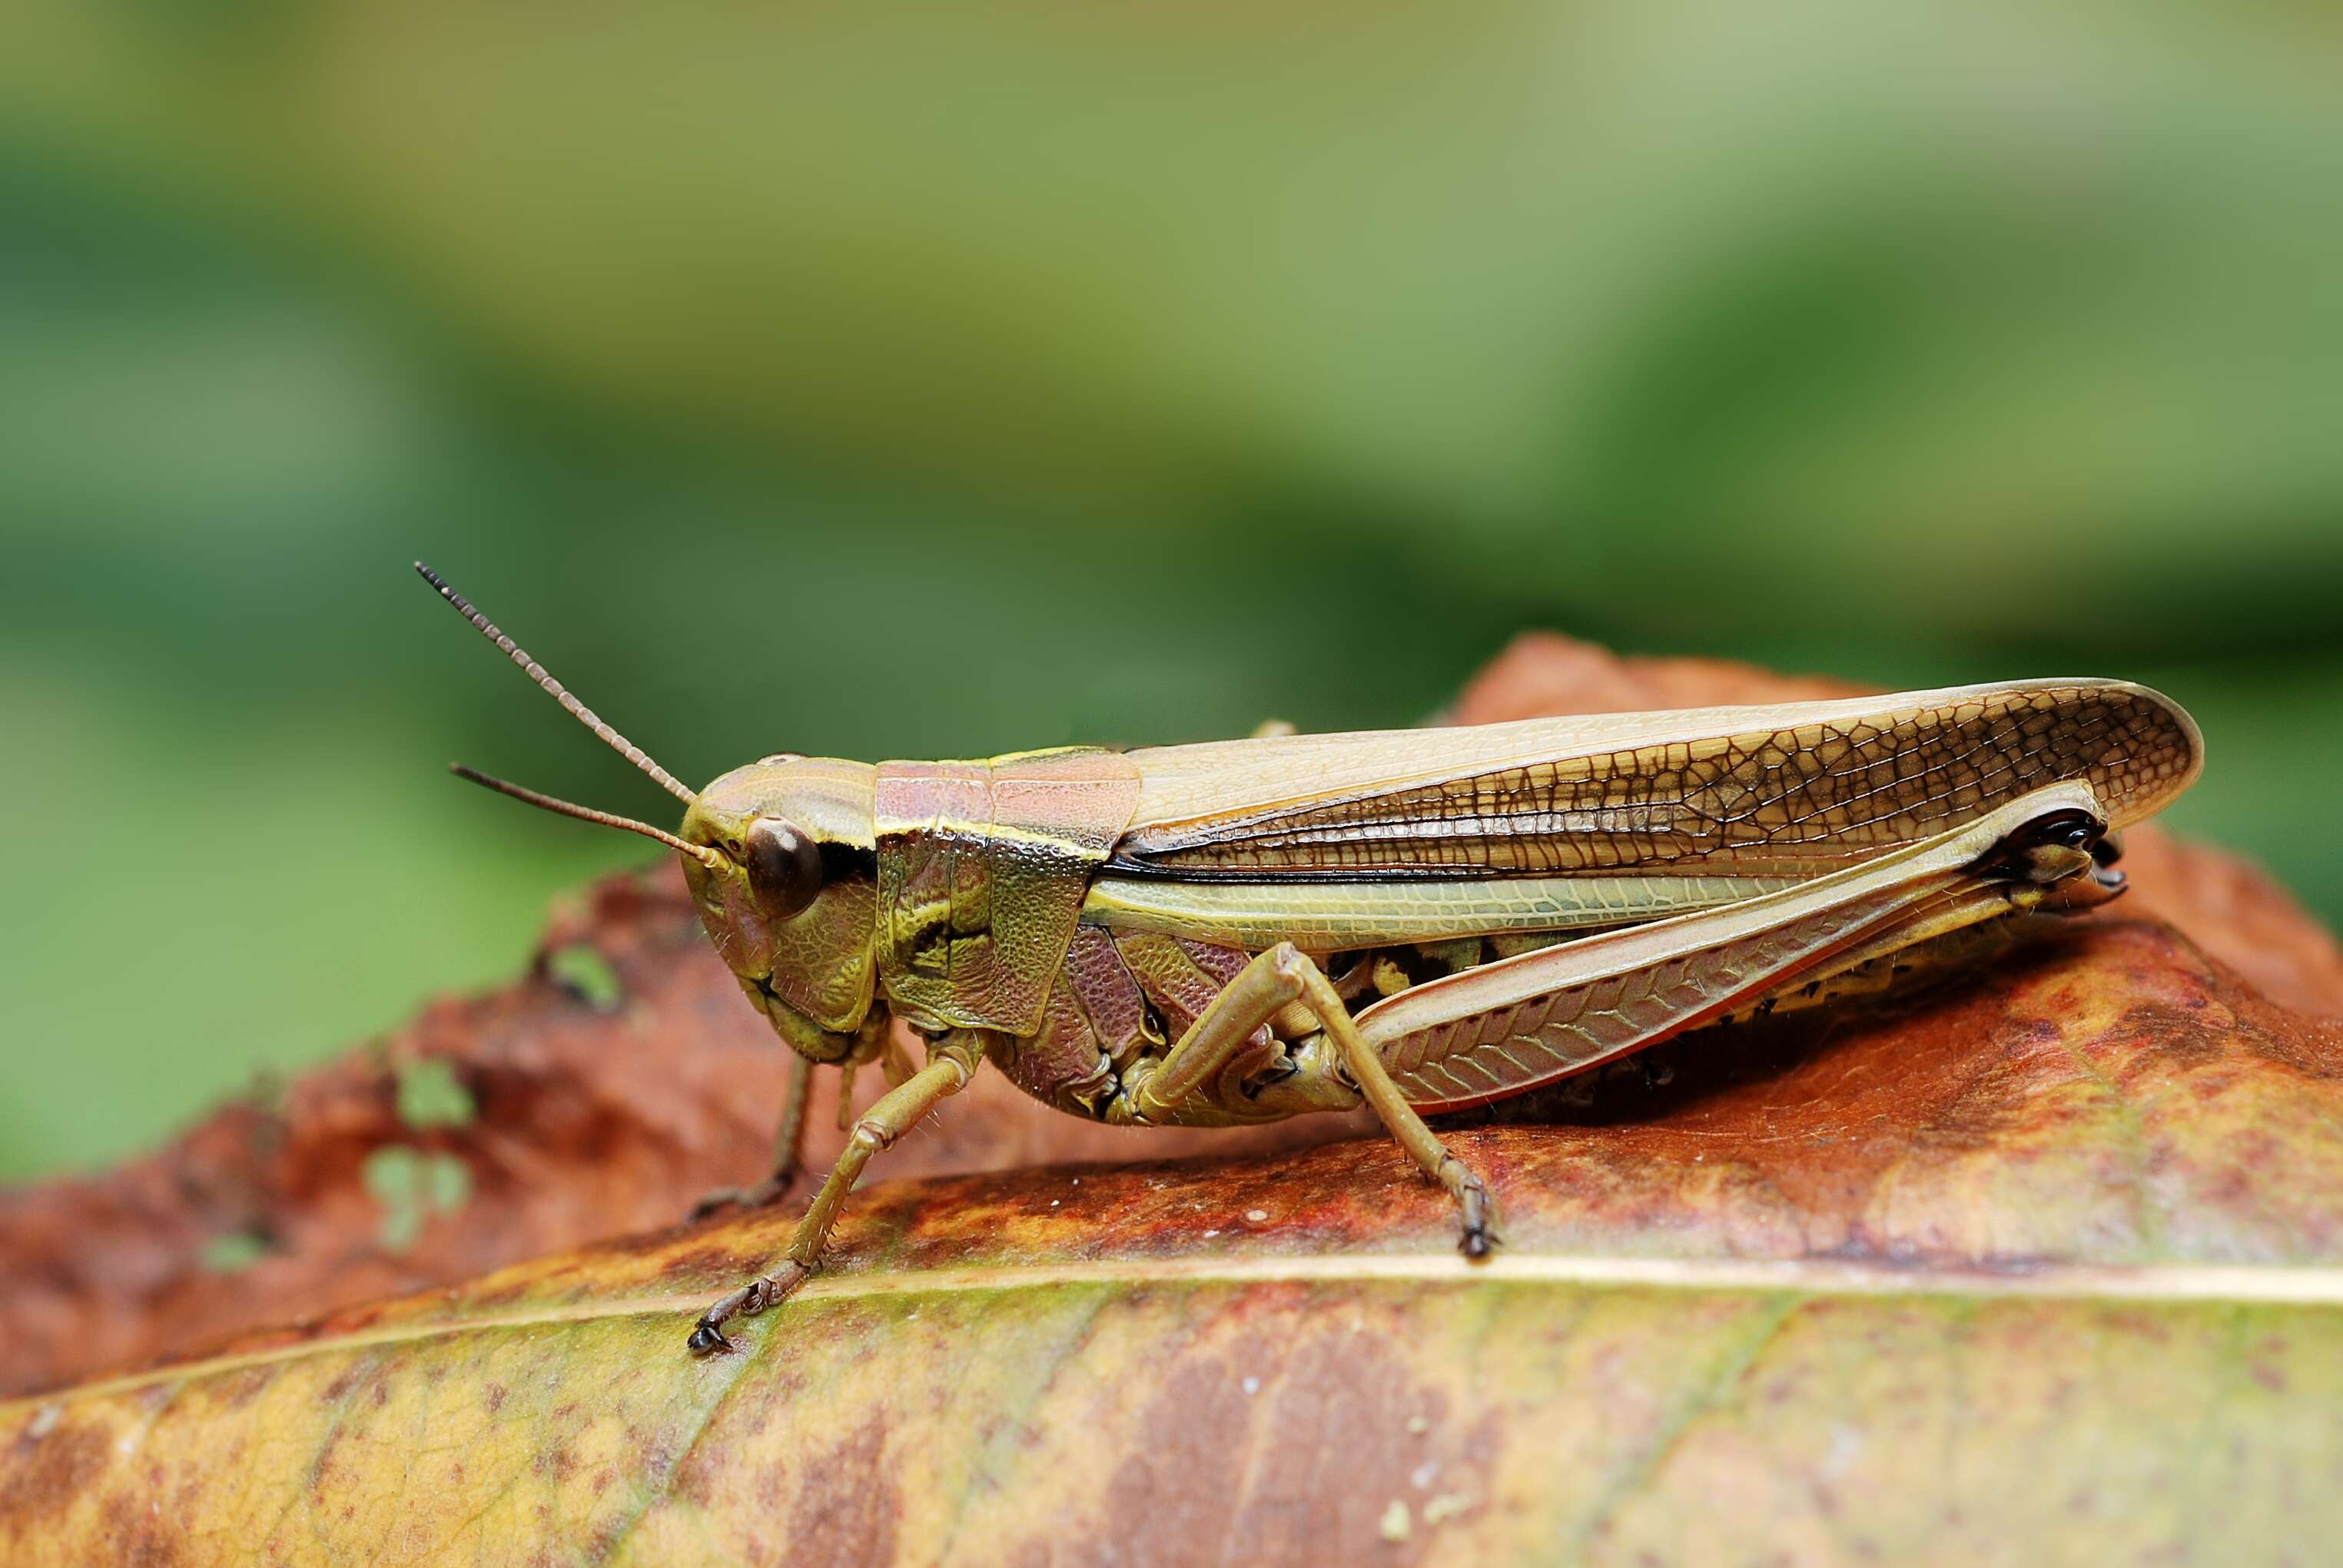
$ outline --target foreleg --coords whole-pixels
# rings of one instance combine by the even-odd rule
[[[716,1302],[697,1322],[688,1344],[698,1354],[732,1348],[721,1327],[737,1315],[759,1313],[786,1299],[818,1269],[821,1249],[858,1178],[872,1155],[887,1148],[971,1079],[980,1059],[981,1045],[972,1037],[954,1034],[931,1045],[927,1064],[872,1105],[855,1124],[845,1148],[801,1220],[778,1265]]]

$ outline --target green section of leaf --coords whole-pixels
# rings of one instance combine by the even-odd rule
[[[199,1254],[199,1265],[207,1271],[218,1273],[236,1273],[253,1266],[272,1250],[266,1238],[253,1231],[238,1230],[214,1237],[205,1243]]]
[[[592,945],[581,942],[566,945],[547,955],[546,969],[549,979],[596,1011],[614,1012],[624,1003],[624,987],[618,974],[606,958]]]
[[[468,1201],[471,1191],[470,1172],[463,1161],[451,1153],[421,1151],[402,1144],[376,1149],[367,1159],[363,1173],[366,1185],[383,1211],[377,1239],[385,1251],[397,1254],[411,1249],[429,1219],[458,1211]]]
[[[478,1112],[475,1101],[447,1061],[435,1057],[401,1061],[396,1066],[397,1112],[404,1125],[417,1131],[462,1126],[473,1121]]]
[[[440,1212],[452,1212],[460,1209],[469,1199],[472,1186],[469,1169],[460,1159],[449,1154],[435,1154],[424,1160],[420,1171],[423,1198],[430,1208]]]

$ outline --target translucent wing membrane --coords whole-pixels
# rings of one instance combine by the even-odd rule
[[[1154,749],[1131,753],[1148,786],[1110,871],[1185,880],[1339,881],[1634,873],[1805,878],[1932,836],[2035,789],[2072,779],[2089,783],[2117,828],[2154,814],[2197,776],[2201,741],[2188,717],[2158,693],[2127,683],[2066,679],[1791,705],[1528,721],[1466,729],[1383,732]]]

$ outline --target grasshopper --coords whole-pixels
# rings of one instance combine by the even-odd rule
[[[688,1335],[693,1352],[730,1350],[726,1323],[778,1305],[815,1271],[840,1209],[866,1164],[990,1063],[1056,1110],[1121,1125],[1230,1125],[1370,1106],[1420,1171],[1453,1197],[1465,1255],[1484,1257],[1498,1239],[1497,1207],[1484,1181],[1423,1120],[1532,1091],[1698,1026],[1816,990],[2006,915],[2087,910],[2122,890],[2117,831],[2168,805],[2200,771],[2202,738],[2185,710],[2150,689],[2109,679],[2045,679],[1783,705],[1554,719],[1448,729],[1280,737],[1119,750],[1078,746],[966,761],[870,763],[776,753],[691,791],[593,713],[436,574],[417,563],[433,588],[578,719],[685,805],[679,832],[556,799],[459,766],[459,775],[538,807],[649,837],[677,852],[704,930],[749,998],[797,1056],[773,1178],[749,1198],[777,1195],[794,1172],[809,1065],[882,1065],[891,1088],[864,1113],[776,1265],[711,1305]],[[890,1020],[925,1041],[924,1064],[895,1044]]]

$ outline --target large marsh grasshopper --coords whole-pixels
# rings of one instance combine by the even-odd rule
[[[1554,719],[1455,729],[1270,738],[1118,751],[1077,747],[961,762],[860,762],[775,754],[690,791],[584,707],[433,572],[423,577],[550,694],[687,807],[679,834],[457,770],[526,802],[650,837],[677,850],[706,931],[749,998],[798,1055],[770,1196],[794,1171],[808,1064],[882,1065],[892,1088],[863,1114],[776,1268],[716,1302],[689,1336],[695,1352],[729,1349],[725,1322],[776,1305],[807,1278],[862,1167],[989,1062],[1057,1110],[1118,1124],[1236,1124],[1370,1105],[1421,1171],[1455,1199],[1464,1253],[1483,1256],[1498,1237],[1492,1195],[1421,1119],[1528,1091],[1701,1024],[1820,989],[1909,950],[2015,912],[2086,909],[2119,892],[2114,831],[2161,810],[2199,771],[2201,738],[2187,713],[2153,690],[2113,680],[2041,680],[1776,706]],[[892,1019],[925,1040],[924,1065],[895,1045]]]

